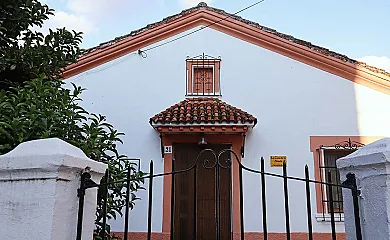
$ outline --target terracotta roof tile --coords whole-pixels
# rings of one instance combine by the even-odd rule
[[[273,29],[263,26],[258,23],[248,20],[236,15],[228,13],[223,10],[211,7],[209,7],[206,3],[200,2],[197,6],[184,10],[178,14],[173,15],[165,18],[161,21],[150,24],[140,29],[132,31],[128,34],[121,36],[109,41],[102,43],[95,47],[90,48],[84,51],[83,56],[87,55],[98,50],[100,50],[137,35],[154,28],[175,20],[176,19],[189,14],[196,11],[200,9],[205,9],[221,14],[230,18],[247,24],[250,26],[255,27],[261,30],[292,42],[306,47],[310,49],[318,52],[358,66],[364,68],[373,72],[385,75],[390,77],[390,73],[382,69],[371,66],[348,57],[347,56],[313,44],[309,42],[299,39],[287,34],[281,33]]]
[[[211,124],[218,123],[235,124],[239,123],[246,124],[251,124],[255,125],[257,123],[257,119],[250,114],[240,109],[226,103],[217,98],[207,97],[203,97],[199,98],[188,98],[172,106],[151,118],[150,119],[150,124]]]

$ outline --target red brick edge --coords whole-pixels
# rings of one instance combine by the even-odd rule
[[[132,232],[128,234],[128,240],[147,240],[147,232]],[[258,240],[263,238],[263,233],[259,232],[245,232],[245,240]],[[308,233],[300,232],[291,233],[291,240],[308,240]],[[170,234],[168,233],[161,233],[153,232],[151,239],[154,240],[169,240]],[[268,240],[286,240],[286,233],[268,233]],[[331,233],[313,233],[313,240],[331,240]],[[337,233],[337,240],[346,240],[345,233]],[[233,233],[233,240],[239,240],[240,236],[240,233]],[[122,233],[114,233],[115,235],[123,238],[124,234]]]

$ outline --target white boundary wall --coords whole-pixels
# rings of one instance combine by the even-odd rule
[[[359,201],[360,215],[360,219],[362,230],[362,235],[363,239],[375,240],[384,239],[390,239],[390,149],[390,138],[384,138],[366,146],[353,153],[348,156],[338,160],[337,165],[340,171],[340,176],[344,182],[348,173],[354,173],[357,181],[357,186],[360,191]],[[353,205],[350,191],[344,191],[343,196],[345,216],[345,228],[347,236],[347,240],[356,240]]]
[[[81,172],[88,168],[94,181],[100,181],[106,169],[106,165],[87,158],[81,150],[59,139],[49,139],[37,140],[23,143],[7,154],[0,156],[0,210],[1,214],[0,223],[0,235],[2,240],[22,240],[31,239],[48,240],[52,239],[61,240],[68,240],[76,238],[78,203],[77,190],[80,185]],[[87,190],[85,198],[83,229],[83,239],[92,239],[96,207],[97,189]]]

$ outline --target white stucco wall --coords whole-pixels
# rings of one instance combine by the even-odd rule
[[[314,179],[313,156],[309,148],[309,135],[390,135],[388,124],[390,120],[390,97],[384,94],[341,78],[211,29],[205,29],[185,38],[147,52],[147,59],[135,54],[130,54],[67,80],[89,89],[83,95],[83,105],[90,111],[104,114],[115,127],[127,134],[123,138],[125,144],[119,147],[121,153],[142,159],[142,170],[147,171],[149,160],[153,159],[155,163],[155,173],[163,172],[163,162],[161,158],[159,135],[151,127],[148,121],[153,115],[185,98],[185,82],[186,78],[185,63],[186,56],[197,56],[203,52],[212,56],[221,56],[221,80],[222,100],[251,113],[258,118],[258,124],[247,136],[244,165],[259,170],[261,155],[266,159],[266,170],[281,174],[281,169],[269,167],[269,155],[288,155],[288,175],[304,177],[304,164],[308,164]],[[260,177],[252,174],[244,174],[245,206],[245,231],[261,231],[261,206]],[[273,232],[284,232],[283,184],[280,179],[267,178],[268,216],[268,231]],[[306,232],[305,188],[303,183],[290,182],[290,211],[292,232]],[[147,215],[147,201],[139,202],[131,213],[130,227],[132,231],[146,231]],[[162,179],[154,183],[153,231],[161,231],[162,211]],[[330,224],[313,221],[315,232],[330,232]],[[123,221],[118,221],[113,224],[113,230],[123,230]],[[313,214],[315,212],[314,185],[312,191]],[[138,195],[146,201],[148,192],[144,191]],[[339,223],[339,230],[343,229]]]
[[[9,153],[0,156],[0,211],[3,215],[0,219],[0,235],[2,240],[20,240],[29,239],[52,240],[63,240],[76,239],[79,202],[77,190],[80,186],[80,173],[89,167],[92,181],[97,181],[102,178],[107,167],[106,165],[87,158],[81,150],[57,138],[49,138],[30,141],[22,143]],[[97,188],[86,190],[83,215],[82,239],[92,239],[94,227],[94,217],[96,212]]]
[[[352,173],[355,175],[357,187],[360,191],[358,195],[359,201],[359,209],[362,239],[388,239],[390,235],[390,224],[388,220],[390,216],[389,193],[390,180],[389,176],[390,150],[390,138],[385,138],[367,145],[355,152],[337,161],[337,166],[340,172],[341,180],[347,180],[347,174]],[[344,207],[346,219],[345,225],[347,240],[352,240],[356,239],[354,211],[351,194],[343,192],[344,199],[348,199]]]

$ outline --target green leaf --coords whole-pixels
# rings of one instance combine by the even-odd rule
[[[81,105],[82,99],[81,95],[86,89],[73,83],[70,88],[66,88],[61,78],[62,71],[71,63],[76,63],[78,58],[83,51],[80,47],[82,39],[82,33],[68,30],[64,28],[52,29],[46,34],[33,30],[41,26],[54,14],[54,10],[37,0],[26,1],[2,0],[0,4],[0,13],[6,17],[0,17],[0,134],[0,154],[4,154],[10,151],[22,142],[37,139],[52,137],[58,137],[83,150],[86,155],[97,161],[107,163],[110,171],[110,181],[120,181],[126,178],[126,157],[118,152],[117,147],[119,143],[124,143],[121,139],[122,133],[113,127],[102,113],[90,113]],[[108,216],[113,219],[121,216],[124,205],[124,184],[111,184],[108,196]],[[96,214],[95,239],[99,239],[103,217],[102,212],[102,192],[98,191],[98,204]],[[132,187],[133,195],[130,205],[133,207],[137,200],[137,192],[142,190],[143,180],[134,180]],[[134,169],[132,179],[142,174]],[[108,234],[111,229],[108,224]],[[119,238],[109,237],[113,239]]]
[[[0,126],[6,127],[12,129],[14,128],[9,124],[5,122],[0,122]]]

